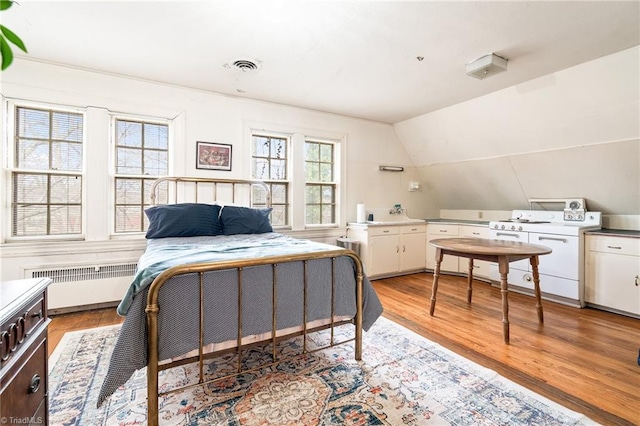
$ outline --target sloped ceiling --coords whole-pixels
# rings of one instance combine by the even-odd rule
[[[389,123],[396,123],[640,44],[640,3],[636,1],[559,1],[469,1],[269,1],[218,0],[202,1],[21,1],[1,14],[2,23],[23,38],[29,52],[26,56],[15,49],[16,56],[205,90],[233,96],[267,101]],[[480,81],[465,75],[465,63],[492,52],[509,59],[508,71]],[[246,72],[224,65],[238,59],[252,59],[260,69]]]

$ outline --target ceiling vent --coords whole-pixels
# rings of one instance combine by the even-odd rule
[[[250,72],[257,71],[260,67],[260,62],[255,60],[249,59],[237,59],[230,61],[223,65],[227,68],[238,70],[245,72]]]
[[[506,71],[508,60],[493,53],[481,57],[467,64],[466,65],[466,74],[477,79],[483,79],[503,71]]]

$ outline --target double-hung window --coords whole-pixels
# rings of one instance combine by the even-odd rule
[[[305,161],[304,165],[305,175],[305,225],[323,225],[336,223],[336,200],[335,143],[311,140],[305,140]]]
[[[148,222],[144,211],[150,204],[150,188],[155,178],[168,175],[169,141],[169,123],[164,123],[115,118],[114,122],[115,134],[115,184],[115,219],[114,228],[116,233],[143,232],[148,228]]]
[[[274,226],[284,226],[289,225],[289,182],[288,178],[289,174],[289,138],[285,136],[278,136],[256,133],[252,135],[252,178],[262,180],[270,187],[271,193],[273,210],[271,214],[271,224]],[[260,202],[253,204],[259,206]]]
[[[11,237],[71,236],[82,234],[83,201],[82,192],[83,168],[84,114],[77,111],[20,106],[15,105],[15,138],[13,144],[12,192],[11,203]]]

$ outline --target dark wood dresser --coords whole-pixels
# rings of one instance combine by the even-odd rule
[[[47,287],[52,281],[48,278],[40,278],[0,282],[0,420],[3,424],[48,425],[48,350],[47,329],[49,321],[47,314]]]

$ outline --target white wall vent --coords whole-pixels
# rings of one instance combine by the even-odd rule
[[[137,263],[129,263],[127,264],[105,265],[85,267],[77,267],[49,269],[35,270],[31,271],[31,278],[38,278],[47,277],[51,278],[53,283],[71,282],[78,281],[82,281],[111,278],[117,277],[132,276],[135,274]]]
[[[50,314],[62,313],[117,305],[127,291],[132,281],[138,264],[134,261],[129,263],[117,263],[89,266],[68,266],[58,265],[24,270],[25,278],[39,278],[48,277],[52,279],[52,283],[48,288],[48,302]]]

